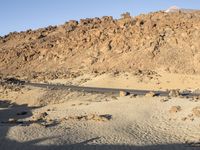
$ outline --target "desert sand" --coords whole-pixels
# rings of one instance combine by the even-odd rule
[[[33,150],[38,149],[102,149],[185,149],[198,149],[200,136],[199,128],[200,128],[200,101],[196,98],[138,96],[132,95],[124,96],[109,94],[101,94],[78,92],[70,92],[65,90],[53,89],[45,89],[28,86],[18,89],[15,87],[1,87],[0,131],[1,133],[0,137],[1,139],[0,149],[29,149]],[[110,74],[105,74],[98,76],[87,75],[74,79],[71,83],[79,85],[98,87],[111,87],[115,88],[120,87],[157,90],[158,89],[175,89],[179,87],[183,90],[192,86],[191,90],[195,91],[199,83],[199,76],[187,75],[168,74],[162,72],[151,75],[154,79],[138,75],[132,75],[128,73]],[[65,83],[70,81],[60,80],[48,81],[51,83]]]

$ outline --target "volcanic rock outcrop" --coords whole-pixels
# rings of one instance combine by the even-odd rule
[[[36,30],[30,30],[18,33],[14,32],[0,38],[0,73],[5,76],[10,75],[21,77],[25,77],[36,78],[40,76],[51,78],[67,77],[72,75],[76,76],[86,72],[88,73],[93,72],[98,73],[102,72],[123,71],[131,72],[136,69],[145,69],[150,70],[163,69],[172,72],[185,73],[189,74],[200,73],[200,11],[184,12],[179,11],[177,12],[169,13],[162,11],[146,14],[133,17],[128,13],[123,14],[120,19],[113,19],[113,17],[107,16],[101,18],[83,19],[79,21],[71,20],[62,25],[43,28]]]

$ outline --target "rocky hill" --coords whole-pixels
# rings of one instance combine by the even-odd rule
[[[152,13],[133,17],[128,13],[122,14],[121,19],[114,19],[110,16],[106,16],[101,18],[83,19],[79,21],[72,20],[60,26],[50,26],[46,28],[42,28],[37,30],[30,30],[18,33],[14,32],[0,38],[0,73],[5,76],[10,75],[21,77],[35,78],[42,77],[55,78],[73,76],[92,72],[96,73],[122,71],[130,72],[137,69],[146,70],[152,70],[163,69],[172,72],[185,73],[189,74],[200,73],[200,11],[184,12],[180,11],[171,13],[160,11]]]

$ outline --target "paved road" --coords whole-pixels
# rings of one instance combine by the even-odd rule
[[[145,90],[127,89],[109,88],[90,87],[81,86],[65,85],[52,84],[34,83],[25,83],[25,85],[37,87],[44,88],[60,89],[74,91],[78,91],[92,93],[108,93],[119,94],[120,91],[124,91],[130,94],[140,95],[144,95],[150,92],[154,92],[157,96],[167,96],[169,95],[169,91],[155,91]],[[180,95],[190,97],[196,96],[199,95],[194,93],[188,92],[183,92],[185,93],[180,93]]]
[[[7,78],[9,79],[5,79],[2,83],[4,82],[8,84],[23,85],[33,86],[36,87],[45,88],[58,89],[74,91],[78,91],[92,93],[106,93],[119,94],[120,91],[124,91],[130,94],[141,95],[145,95],[150,92],[154,92],[157,96],[169,96],[169,91],[155,91],[145,90],[127,89],[109,88],[91,87],[79,86],[67,85],[59,84],[55,84],[37,83],[32,83],[23,81],[13,78]],[[192,93],[189,91],[187,91],[179,94],[182,96],[189,97],[200,96],[200,93]]]

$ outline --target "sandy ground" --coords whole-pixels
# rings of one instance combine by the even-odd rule
[[[180,74],[168,73],[164,71],[160,70],[156,71],[147,71],[143,73],[118,73],[116,74],[112,73],[108,74],[104,74],[97,76],[85,74],[86,75],[81,76],[69,81],[70,80],[59,79],[51,81],[47,81],[50,83],[60,83],[78,85],[96,87],[120,88],[134,89],[149,90],[165,90],[169,89],[192,90],[198,89],[200,86],[200,76],[198,75],[192,75]]]
[[[200,101],[196,99],[159,97],[136,97],[132,95],[119,97],[118,95],[104,94],[97,94],[81,93],[57,90],[33,88],[34,87],[26,87],[19,90],[1,90],[0,101],[0,149],[3,150],[27,150],[68,149],[128,149],[178,149],[199,149],[200,135],[200,109],[196,107],[200,106]],[[171,74],[165,76],[154,74],[152,79],[151,75],[135,76],[126,73],[117,75],[105,74],[95,77],[87,76],[88,79],[84,81],[85,77],[70,82],[87,86],[115,87],[145,89],[166,89],[170,88],[191,89],[195,89],[199,87],[199,76],[186,76],[184,75],[178,76]]]

